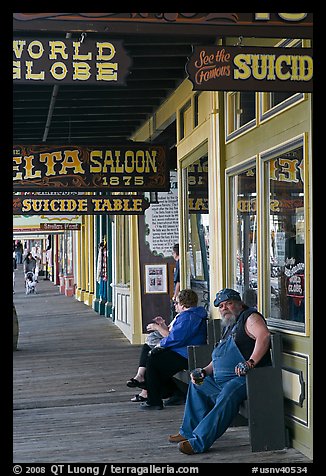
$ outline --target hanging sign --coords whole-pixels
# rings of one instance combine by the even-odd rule
[[[194,46],[193,52],[186,66],[188,76],[193,85],[193,90],[218,91],[262,91],[313,92],[313,54],[311,48],[295,48],[237,47],[215,46]]]
[[[82,83],[101,85],[124,85],[131,61],[124,49],[120,40],[103,41],[92,39],[77,40],[70,38],[51,39],[43,38],[14,38],[13,43],[13,83],[26,84],[84,84]]]
[[[17,145],[13,146],[13,183],[14,191],[84,191],[169,191],[170,186],[167,147],[160,145],[153,145],[146,143],[136,142],[128,145],[105,146],[43,145],[28,146]]]
[[[40,223],[40,230],[53,231],[64,231],[64,230],[68,231],[72,231],[81,230],[81,224],[79,223]]]
[[[36,30],[74,32],[86,31],[123,34],[141,35],[153,33],[161,37],[173,35],[199,35],[203,37],[207,35],[232,36],[249,36],[283,38],[312,38],[313,22],[313,13],[169,13],[46,13],[22,13],[13,13],[13,30]]]
[[[62,196],[55,197],[52,195],[47,196],[45,195],[38,197],[34,195],[29,197],[25,195],[23,196],[13,196],[13,214],[16,215],[60,215],[64,214],[93,215],[101,214],[128,215],[143,214],[145,210],[149,207],[149,202],[143,196],[133,195],[117,195],[107,196],[97,195],[78,196],[74,195],[62,197]]]

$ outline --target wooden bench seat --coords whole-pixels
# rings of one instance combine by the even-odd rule
[[[249,427],[249,432],[252,452],[276,450],[281,450],[287,446],[287,436],[285,427],[284,412],[284,398],[283,394],[281,361],[282,351],[282,342],[280,333],[271,333],[271,354],[272,366],[252,369],[246,376],[247,386],[247,398],[241,405],[239,411],[239,415],[246,420]],[[188,362],[189,370],[181,371],[173,376],[179,388],[186,392],[190,377],[190,371],[198,367],[205,367],[211,360],[211,356],[215,343],[220,340],[221,330],[221,323],[220,319],[209,319],[207,325],[207,344],[188,346]]]

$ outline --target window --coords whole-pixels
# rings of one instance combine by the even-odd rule
[[[284,101],[293,95],[293,93],[283,92],[271,92],[269,95],[269,108],[272,108],[280,103]]]
[[[260,94],[259,109],[260,121],[266,120],[274,116],[285,109],[305,99],[305,95],[302,93],[280,92],[265,92]],[[302,40],[284,40],[276,46],[289,47],[293,47],[302,48],[303,44]]]
[[[199,298],[198,305],[205,306],[208,311],[209,307],[209,226],[208,203],[208,157],[204,156],[187,167],[186,171],[188,206],[188,227],[187,231],[188,235],[186,254],[187,258],[187,286],[194,290],[198,294]]]
[[[191,104],[191,101],[188,101],[181,109],[179,115],[179,140],[182,140],[192,128]]]
[[[130,234],[129,217],[121,215],[116,217],[117,230],[117,234],[116,251],[118,259],[117,260],[117,282],[120,284],[128,284],[130,281],[130,257],[129,234]]]
[[[194,127],[197,127],[199,123],[199,97],[200,93],[195,93],[194,96]]]
[[[255,125],[256,107],[256,100],[255,102],[256,93],[252,91],[246,92],[237,92],[227,93],[227,139],[230,139],[249,129]]]
[[[274,116],[280,112],[291,106],[296,104],[304,99],[305,95],[302,93],[273,92],[272,92],[268,93],[261,93],[260,107],[260,121],[264,121]]]
[[[231,286],[239,292],[247,305],[257,307],[257,289],[258,285],[257,274],[257,225],[256,202],[256,170],[254,166],[236,174],[230,178],[231,205],[230,222],[231,229],[230,240]]]
[[[266,206],[269,211],[268,229],[269,245],[269,263],[267,263],[270,286],[271,290],[268,301],[270,319],[275,320],[277,325],[281,327],[289,327],[293,329],[304,330],[305,314],[305,254],[304,199],[304,176],[303,145],[295,146],[289,150],[281,151],[265,162],[265,172],[268,183],[268,193]]]

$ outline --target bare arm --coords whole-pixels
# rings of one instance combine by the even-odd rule
[[[248,318],[246,322],[245,329],[248,335],[255,340],[255,345],[252,353],[250,357],[253,361],[257,364],[265,354],[269,348],[270,344],[270,332],[261,316],[259,314],[253,313]]]
[[[213,373],[213,365],[212,360],[207,366],[203,368],[205,371],[207,375],[212,375]]]
[[[174,293],[172,300],[175,301],[180,291],[180,282],[176,282]]]
[[[169,330],[168,326],[164,323],[160,324],[155,323],[151,323],[147,325],[146,329],[149,331],[159,331],[160,333],[163,337],[167,337],[168,336],[170,331]]]

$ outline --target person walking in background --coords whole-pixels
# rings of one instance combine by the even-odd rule
[[[31,253],[32,252],[28,252],[24,260],[23,264],[23,268],[25,276],[26,278],[26,274],[29,272],[35,273],[36,264],[36,260],[33,257]]]
[[[35,277],[35,281],[38,282],[39,270],[40,272],[41,264],[41,259],[39,255],[37,254],[36,253],[34,257],[35,261],[35,271],[34,273]]]
[[[172,251],[172,255],[176,263],[175,265],[173,278],[174,282],[174,291],[173,296],[171,300],[171,321],[176,315],[176,311],[175,306],[176,298],[178,295],[180,291],[180,274],[179,249],[179,245],[177,242],[173,247]]]
[[[178,243],[173,246],[172,256],[176,262],[176,265],[174,271],[174,292],[172,300],[175,302],[180,291],[180,276],[179,249],[179,245]]]
[[[17,263],[18,264],[22,264],[23,248],[23,246],[20,240],[18,240],[16,241],[15,250],[15,255]]]
[[[250,308],[244,304],[238,292],[230,288],[226,288],[217,293],[214,306],[219,308],[224,329],[221,340],[212,352],[212,360],[206,367],[195,369],[191,372],[191,380],[189,384],[187,397],[182,424],[178,433],[169,437],[170,443],[178,443],[179,450],[188,455],[206,452],[219,437],[223,435],[237,414],[242,401],[246,399],[246,380],[245,375],[254,367],[271,365],[270,350],[270,334],[263,316],[254,308]]]
[[[15,270],[17,269],[17,265],[16,254],[14,250],[13,255],[13,293],[15,293],[14,289],[15,287]]]

